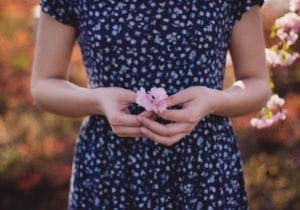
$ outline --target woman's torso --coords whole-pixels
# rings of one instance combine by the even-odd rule
[[[94,0],[74,1],[74,10],[77,15],[77,28],[78,40],[81,47],[89,82],[90,88],[116,86],[136,90],[142,87],[149,89],[154,86],[164,87],[170,95],[186,87],[201,85],[221,90],[223,83],[225,60],[230,38],[230,18],[227,1],[189,0],[148,1],[132,0],[115,1],[111,0],[100,1]]]

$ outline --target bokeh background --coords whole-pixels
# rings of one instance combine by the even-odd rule
[[[34,47],[35,33],[37,21],[33,7],[38,4],[39,0],[0,0],[0,7],[0,209],[5,210],[54,210],[66,209],[69,189],[69,183],[74,147],[82,119],[73,119],[40,111],[34,106],[30,93],[30,78]],[[300,209],[300,119],[300,63],[296,62],[293,66],[277,69],[271,74],[276,85],[276,91],[281,97],[285,97],[288,111],[286,120],[275,125],[270,128],[258,130],[250,126],[249,121],[255,114],[232,119],[237,133],[245,167],[245,178],[251,209],[258,209],[265,210],[278,209],[295,210]],[[288,11],[288,0],[267,0],[262,10],[266,42],[269,47],[273,43],[269,38],[270,28],[276,18]],[[71,81],[82,86],[86,86],[86,76],[81,60],[80,50],[76,44],[69,68],[71,72]],[[229,86],[234,80],[231,68],[227,68],[225,86]],[[294,50],[299,51],[299,42]]]

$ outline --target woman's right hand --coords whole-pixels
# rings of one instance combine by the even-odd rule
[[[136,94],[134,91],[122,88],[116,87],[110,87],[106,88],[102,88],[92,89],[93,93],[92,96],[96,99],[100,109],[100,113],[106,117],[110,124],[112,131],[117,135],[121,137],[141,137],[145,136],[141,131],[141,124],[137,118],[137,115],[131,114],[128,108],[129,105],[135,103],[136,99]],[[151,117],[152,113],[146,112],[142,114],[145,117]]]

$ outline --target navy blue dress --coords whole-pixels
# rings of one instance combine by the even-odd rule
[[[205,86],[216,89],[222,89],[226,54],[230,43],[232,28],[240,19],[242,14],[256,4],[261,6],[264,0],[111,0],[41,0],[42,11],[48,14],[58,21],[76,28],[78,41],[82,51],[90,88],[105,87],[122,87],[136,91],[142,87],[149,90],[153,87],[164,87],[170,95],[191,86]],[[235,134],[228,118],[210,115],[201,120],[190,135],[171,146],[165,146],[146,138],[122,138],[114,135],[105,116],[93,115],[86,118],[82,124],[76,146],[70,192],[69,209],[101,209],[105,210],[138,209],[165,210],[163,209],[182,210],[219,209],[248,209],[247,196],[244,185],[242,164]],[[143,111],[134,103],[129,109],[134,115]]]

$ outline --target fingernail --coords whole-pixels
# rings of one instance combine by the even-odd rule
[[[147,132],[146,128],[142,127],[141,126],[141,130],[144,134],[145,133]]]

